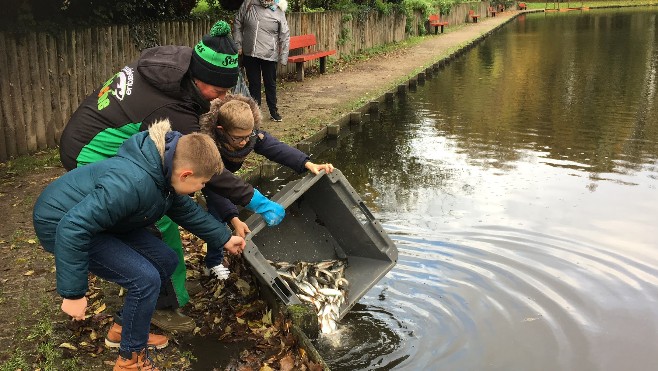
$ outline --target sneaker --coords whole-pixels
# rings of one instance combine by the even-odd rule
[[[110,348],[119,348],[121,340],[122,326],[116,323],[114,323],[109,330],[107,335],[105,339],[105,345]],[[147,347],[155,347],[156,349],[160,349],[165,348],[168,344],[168,339],[166,336],[155,334],[150,333],[147,342]]]
[[[131,352],[130,356],[126,357],[120,353],[120,354],[114,366],[113,371],[129,370],[160,371],[153,362],[152,358],[148,355],[148,351],[146,348],[139,352]]]
[[[282,118],[278,112],[273,112],[275,113],[271,113],[271,121],[278,122],[282,122]]]
[[[230,274],[230,270],[222,265],[221,264],[210,268],[204,267],[204,274],[207,276],[211,276],[211,275],[220,280],[224,280],[228,278]]]
[[[172,309],[164,309],[162,310],[155,310],[155,311],[151,319],[151,323],[162,330],[173,332],[190,332],[194,330],[196,326],[193,319],[181,313],[180,309],[170,310]]]

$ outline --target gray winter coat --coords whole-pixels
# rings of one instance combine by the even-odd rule
[[[277,6],[274,10],[262,6],[259,0],[245,0],[242,4],[235,18],[233,38],[238,47],[242,49],[244,55],[270,61],[277,61],[286,66],[288,58],[290,39],[290,33],[284,11]]]

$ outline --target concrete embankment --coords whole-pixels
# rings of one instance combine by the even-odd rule
[[[429,35],[417,44],[354,63],[339,71],[335,69],[326,74],[309,76],[303,82],[287,81],[280,84],[277,92],[279,110],[285,119],[283,123],[268,122],[269,116],[264,114],[263,128],[282,140],[303,150],[308,149],[310,144],[320,141],[331,131],[334,125],[345,125],[355,121],[354,111],[367,111],[372,101],[381,101],[384,105],[387,92],[398,92],[402,85],[414,84],[419,78],[419,73],[430,76],[436,73],[453,58],[467,50],[490,33],[522,13],[514,10],[499,13],[494,17],[481,18],[478,23],[469,23],[456,26],[448,26],[443,34]],[[266,164],[245,175],[247,179],[254,180],[261,176],[267,177],[271,176],[273,168],[272,164]]]

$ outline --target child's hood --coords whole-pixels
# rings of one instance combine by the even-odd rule
[[[149,174],[160,188],[164,189],[168,183],[164,173],[164,165],[166,138],[168,132],[172,132],[170,123],[168,119],[164,119],[154,123],[149,127],[148,131],[136,134],[124,142],[116,155],[129,159]]]
[[[199,123],[201,132],[210,135],[215,142],[219,142],[215,128],[222,124],[217,122],[221,106],[232,100],[239,100],[245,102],[250,105],[254,120],[254,130],[256,131],[260,129],[262,118],[261,112],[256,102],[252,98],[237,94],[232,94],[222,98],[218,98],[210,102],[210,108],[208,112],[200,116]]]

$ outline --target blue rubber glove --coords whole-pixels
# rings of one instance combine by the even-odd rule
[[[244,207],[251,211],[260,214],[263,218],[268,226],[276,226],[282,221],[285,215],[285,210],[281,204],[271,201],[261,194],[258,190],[254,188],[254,194],[249,204]]]

